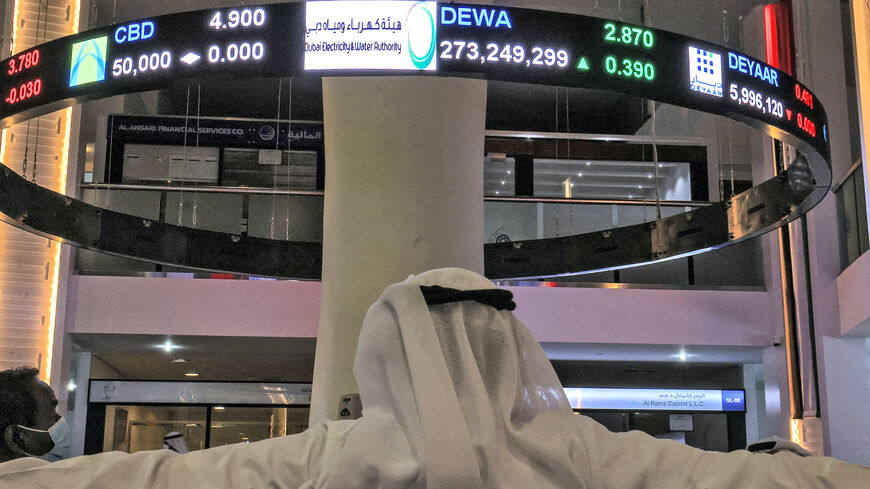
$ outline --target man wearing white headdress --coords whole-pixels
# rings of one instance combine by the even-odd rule
[[[16,461],[0,464],[0,488],[209,488],[433,488],[441,489],[508,488],[733,489],[814,488],[870,488],[870,469],[824,457],[802,457],[789,453],[766,454],[705,452],[673,441],[658,440],[639,432],[615,434],[588,418],[574,415],[546,356],[527,328],[512,313],[510,295],[479,275],[453,268],[429,272],[389,287],[367,313],[360,337],[354,368],[364,410],[361,419],[316,424],[304,433],[250,444],[233,445],[179,455],[166,450],[129,454],[107,453],[38,466],[16,466]]]

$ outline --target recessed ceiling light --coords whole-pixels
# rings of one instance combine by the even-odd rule
[[[586,166],[590,166],[591,164],[590,160],[589,162],[588,160],[586,163]]]
[[[168,338],[165,342],[157,346],[162,349],[167,353],[169,353],[176,349],[180,348],[181,347],[171,342]]]
[[[195,377],[199,376],[199,373],[193,372],[188,372],[184,374],[184,375],[188,377]]]
[[[186,363],[187,361],[186,359],[182,358],[176,358],[171,361],[173,363]]]
[[[216,406],[215,405],[214,410],[217,410],[222,411],[226,409],[224,406]]]
[[[185,427],[195,427],[199,426],[198,424],[194,423],[187,423],[186,425],[185,423]]]
[[[76,388],[77,387],[73,380],[70,380],[67,386],[68,391],[74,391]]]
[[[687,361],[688,358],[693,355],[687,353],[683,350],[681,350],[678,354],[672,355],[677,358],[681,361]]]
[[[578,172],[577,176],[580,177],[584,176],[583,175],[583,173],[582,172]]]

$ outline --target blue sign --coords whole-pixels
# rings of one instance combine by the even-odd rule
[[[745,411],[745,392],[741,390],[727,390],[722,392],[722,411]]]
[[[706,411],[717,412],[730,411],[745,412],[745,394],[743,390],[707,390],[685,389],[638,389],[616,388],[564,388],[565,392],[571,405],[574,409],[652,411]]]

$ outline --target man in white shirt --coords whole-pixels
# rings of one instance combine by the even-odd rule
[[[178,455],[168,450],[124,454],[116,452],[78,458],[38,467],[18,467],[15,461],[0,465],[0,489],[39,488],[242,488],[253,487],[325,489],[405,488],[460,489],[489,488],[719,489],[870,488],[870,469],[823,457],[801,457],[788,453],[767,454],[706,452],[672,441],[658,440],[639,432],[615,434],[588,418],[574,415],[547,357],[526,327],[512,313],[512,297],[478,274],[456,269],[439,269],[388,287],[367,313],[359,340],[354,368],[363,407],[361,419],[314,424],[305,433],[248,444],[232,445]]]

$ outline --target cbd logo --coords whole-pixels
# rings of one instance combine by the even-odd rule
[[[72,49],[69,86],[73,87],[89,83],[101,81],[105,80],[106,72],[106,62],[107,36],[99,37],[78,42],[72,45]]]

